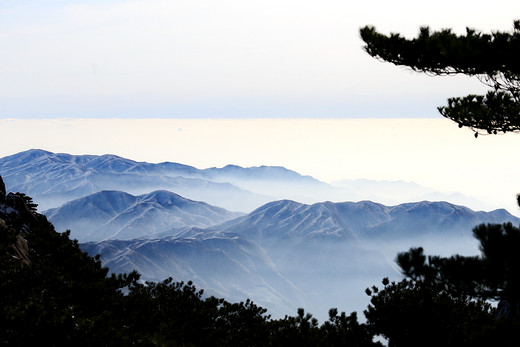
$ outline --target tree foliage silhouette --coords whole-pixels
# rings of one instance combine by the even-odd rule
[[[99,258],[91,258],[80,250],[77,241],[71,241],[68,233],[57,233],[44,216],[38,215],[36,219],[7,222],[3,219],[4,228],[0,228],[2,236],[2,262],[0,266],[0,299],[2,342],[12,345],[92,345],[102,342],[124,341],[125,328],[119,324],[122,308],[123,288],[138,278],[136,272],[129,275],[108,275],[108,269],[102,267]],[[26,239],[28,246],[28,264],[13,257],[12,241],[20,238]],[[21,230],[15,227],[18,223],[24,226]]]
[[[480,243],[481,254],[477,256],[465,256],[455,255],[450,257],[426,256],[421,246],[399,254],[396,261],[407,278],[398,283],[385,281],[383,290],[375,287],[366,291],[371,297],[371,303],[365,313],[368,322],[374,333],[381,334],[389,339],[390,345],[399,346],[412,346],[422,337],[425,341],[420,345],[467,346],[487,346],[491,345],[510,346],[518,345],[517,333],[520,326],[520,257],[517,251],[520,246],[520,228],[515,227],[510,223],[480,225],[474,228],[473,233]],[[492,308],[489,301],[499,301],[498,307]]]
[[[481,256],[464,256],[456,255],[449,257],[431,256],[425,257],[422,248],[413,248],[406,252],[398,254],[397,262],[406,276],[416,281],[420,281],[441,287],[446,290],[457,295],[463,295],[475,298],[500,301],[509,306],[508,317],[520,318],[520,257],[517,252],[520,247],[520,228],[514,226],[510,223],[503,224],[483,224],[473,228],[473,233],[480,244]]]
[[[366,290],[371,297],[371,303],[365,313],[369,325],[374,333],[388,337],[391,346],[413,346],[422,337],[425,341],[420,345],[467,346],[487,346],[491,345],[510,346],[518,345],[517,331],[520,327],[520,257],[517,252],[520,247],[520,228],[514,226],[510,223],[502,224],[483,224],[473,228],[473,234],[480,244],[481,254],[476,256],[465,256],[455,255],[450,257],[426,256],[421,246],[398,254],[396,260],[406,278],[399,283],[383,281],[384,288],[373,287]],[[489,301],[499,302],[498,308],[491,308]]]
[[[371,296],[370,304],[364,312],[372,332],[387,337],[390,346],[469,346],[478,341],[478,331],[492,324],[493,319],[489,305],[483,301],[473,300],[466,296],[457,296],[439,286],[423,281],[405,279],[399,282],[390,282],[384,278],[382,289],[375,286],[367,290],[367,294]]]
[[[432,32],[428,26],[420,28],[419,35],[412,39],[407,39],[398,34],[385,35],[380,33],[372,26],[366,26],[360,29],[360,35],[365,44],[364,50],[373,57],[397,65],[406,66],[416,71],[434,75],[444,75],[463,74],[477,77],[481,81],[492,88],[486,95],[472,95],[450,98],[447,106],[438,107],[439,112],[445,117],[454,121],[461,127],[470,127],[477,137],[479,133],[497,134],[499,132],[520,132],[520,21],[514,21],[513,32],[503,32],[497,31],[490,34],[484,34],[468,28],[465,35],[457,35],[449,29]]]

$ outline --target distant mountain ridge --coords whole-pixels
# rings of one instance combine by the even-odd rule
[[[447,195],[407,182],[384,182],[365,180],[352,180],[327,184],[316,179],[279,166],[262,166],[245,168],[232,164],[221,168],[198,169],[191,166],[177,163],[167,162],[156,164],[135,161],[112,155],[73,155],[34,149],[0,158],[0,173],[9,187],[14,191],[22,191],[31,196],[42,210],[58,207],[66,202],[104,190],[117,190],[136,195],[144,194],[158,190],[168,190],[192,200],[201,201],[233,211],[249,212],[271,201],[287,199],[309,204],[325,201],[337,202],[370,200],[390,204],[426,200],[442,200],[479,209],[488,209],[485,203],[460,195]]]
[[[210,177],[220,179],[226,179],[231,178],[251,181],[265,179],[274,179],[280,181],[301,181],[314,182],[318,181],[310,176],[303,176],[293,171],[280,166],[267,166],[263,165],[261,166],[244,168],[236,165],[229,164],[221,168],[214,167],[202,170],[206,174]]]

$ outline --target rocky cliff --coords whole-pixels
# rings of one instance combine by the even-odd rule
[[[18,259],[27,265],[30,261],[28,243],[25,236],[37,225],[41,223],[47,223],[46,217],[32,210],[30,206],[35,206],[30,199],[23,194],[17,193],[7,193],[2,177],[0,175],[0,235],[3,245],[9,245],[8,250],[13,258]]]

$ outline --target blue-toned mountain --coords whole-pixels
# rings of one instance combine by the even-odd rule
[[[119,190],[135,195],[143,194],[157,190],[168,190],[194,200],[202,201],[234,211],[249,212],[271,201],[289,199],[309,204],[324,201],[351,201],[370,200],[390,204],[433,199],[448,201],[480,209],[490,209],[486,204],[459,194],[444,194],[422,187],[410,182],[382,182],[366,180],[343,181],[332,185],[279,166],[260,166],[244,168],[236,165],[229,165],[219,168],[198,169],[194,167],[177,163],[167,162],[157,164],[135,161],[112,155],[75,155],[56,153],[35,149],[0,158],[0,173],[9,187],[14,191],[24,192],[32,197],[42,210],[60,206],[66,202],[104,190]]]
[[[77,239],[81,242],[114,239],[128,240],[135,238],[143,238],[166,233],[175,234],[187,228],[196,227],[203,228],[219,224],[242,215],[242,213],[231,212],[219,207],[212,206],[204,202],[193,201],[167,191],[155,191],[151,193],[137,196],[118,191],[101,191],[69,202],[58,208],[45,211],[46,216],[55,226],[58,231],[71,230],[71,237]]]
[[[474,226],[481,223],[501,223],[507,221],[519,224],[520,220],[503,209],[488,212],[474,211],[466,207],[444,202],[432,202],[426,201],[402,204],[394,206],[387,206],[369,201],[333,203],[325,202],[309,205],[287,200],[282,200],[269,203],[242,217],[229,221],[218,227],[222,232],[233,233],[264,243],[269,243],[281,240],[296,242],[318,238],[329,238],[335,240],[350,240],[362,238],[379,237],[393,239],[428,234],[447,235],[460,232],[469,233]]]
[[[237,302],[250,298],[263,307],[268,307],[270,313],[280,317],[295,311],[303,301],[304,293],[282,275],[278,271],[265,252],[258,244],[238,237],[224,237],[212,235],[200,236],[196,238],[167,237],[159,239],[148,239],[124,241],[112,240],[101,242],[91,242],[80,245],[82,249],[90,254],[100,254],[104,265],[116,272],[128,272],[135,269],[142,273],[144,279],[155,280],[170,277],[178,281],[193,281],[198,288],[203,288],[207,294],[224,297]]]

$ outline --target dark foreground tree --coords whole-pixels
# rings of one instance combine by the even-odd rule
[[[304,309],[300,308],[297,315],[293,317],[287,316],[283,319],[272,321],[270,324],[271,336],[270,345],[275,346],[309,346],[337,347],[341,346],[358,347],[382,347],[381,342],[374,342],[374,335],[367,325],[358,321],[356,311],[347,316],[344,312],[339,313],[335,307],[329,310],[329,320],[323,323],[321,327],[318,326],[318,321],[309,313],[305,313]]]
[[[143,284],[137,283],[132,284],[129,295],[125,298],[127,313],[126,321],[134,335],[138,336],[142,344],[148,343],[152,345],[193,346],[267,346],[269,341],[268,321],[270,317],[266,314],[266,310],[256,305],[249,300],[239,303],[232,303],[211,296],[204,298],[202,290],[197,290],[192,283],[175,282],[170,278],[160,283],[147,282]]]
[[[520,255],[518,251],[520,247],[520,228],[514,226],[510,223],[501,224],[494,224],[480,225],[473,229],[473,233],[480,244],[481,256],[463,256],[457,255],[449,257],[431,256],[425,257],[422,248],[411,249],[407,252],[400,253],[396,260],[406,276],[414,280],[433,284],[458,295],[501,302],[504,309],[505,316],[512,318],[520,318]]]
[[[520,132],[520,21],[515,21],[513,32],[494,32],[490,34],[484,34],[468,28],[465,35],[457,35],[450,30],[432,31],[427,27],[421,28],[418,36],[413,39],[407,39],[398,34],[383,35],[370,25],[360,29],[360,35],[365,44],[364,48],[366,52],[377,59],[408,67],[415,71],[426,73],[432,75],[442,75],[463,74],[476,77],[492,88],[486,95],[471,95],[448,99],[448,105],[438,108],[441,114],[462,126],[471,128],[477,136],[480,130],[490,134],[501,132]]]
[[[379,334],[388,339],[389,347],[418,346],[473,346],[479,343],[479,331],[493,324],[493,318],[489,305],[482,301],[471,299],[465,296],[455,296],[442,288],[423,281],[405,280],[389,283],[386,278],[383,282],[383,289],[374,286],[366,291],[371,297],[370,304],[365,312],[368,323],[374,333]]]
[[[520,229],[509,223],[498,225],[480,225],[472,231],[480,243],[481,254],[477,256],[465,256],[455,255],[450,257],[426,256],[420,247],[398,254],[397,261],[407,279],[398,283],[385,281],[383,290],[375,287],[366,291],[371,297],[371,303],[365,313],[368,322],[374,333],[388,337],[391,346],[411,346],[419,344],[425,346],[520,346],[518,334],[520,326],[520,258]],[[490,302],[498,303],[498,307],[492,308]]]
[[[43,215],[36,214],[24,203],[29,200],[21,195],[8,195],[7,200],[13,204],[7,209],[0,209],[11,212],[7,214],[0,211],[0,343],[14,346],[35,345],[75,346],[100,344],[111,345],[126,344],[129,333],[121,323],[123,312],[123,289],[139,278],[136,273],[120,276],[108,275],[108,269],[102,267],[99,258],[92,258],[80,250],[77,241],[71,241],[68,233],[57,233],[52,226]],[[24,206],[12,213],[12,207]]]

